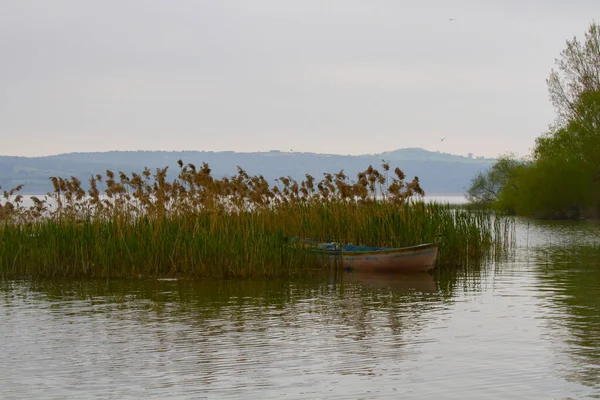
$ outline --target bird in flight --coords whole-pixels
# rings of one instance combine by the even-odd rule
[[[455,18],[449,18],[449,21],[455,21]]]
[[[441,139],[442,143],[445,139],[445,137]]]

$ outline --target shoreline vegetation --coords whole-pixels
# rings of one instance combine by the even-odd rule
[[[388,163],[382,162],[383,173],[370,166],[351,181],[342,171],[336,174],[326,173],[320,181],[309,175],[301,182],[281,176],[273,187],[261,176],[250,176],[240,166],[235,176],[219,179],[213,178],[209,165],[204,163],[198,168],[179,159],[179,174],[172,182],[166,179],[167,167],[129,174],[107,170],[105,175],[91,176],[87,192],[77,178],[50,177],[55,190],[42,198],[32,197],[33,205],[25,208],[19,186],[5,193],[0,206],[0,278],[78,278],[217,277],[226,278],[295,276],[308,273],[316,268],[316,255],[296,247],[287,238],[294,237],[387,247],[401,247],[436,241],[441,242],[437,268],[462,268],[479,265],[486,260],[504,253],[512,238],[512,222],[489,212],[471,212],[436,203],[424,203],[419,197],[424,195],[417,177],[407,183],[405,174],[398,168],[391,172]]]
[[[556,118],[547,132],[537,138],[529,157],[521,158],[508,154],[501,157],[487,170],[474,177],[466,195],[470,202],[499,212],[543,219],[600,219],[600,25],[592,22],[581,41],[575,37],[567,42],[556,63],[557,69],[551,71],[547,81],[550,100],[556,111]]]

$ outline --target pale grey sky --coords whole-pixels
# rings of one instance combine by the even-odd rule
[[[36,156],[78,151],[133,150],[214,150],[259,151],[273,149],[348,154],[375,153],[408,147],[422,147],[429,150],[494,157],[507,152],[526,154],[554,117],[545,81],[568,38],[582,37],[589,24],[600,19],[600,0],[410,0],[97,0],[0,0],[0,155]]]

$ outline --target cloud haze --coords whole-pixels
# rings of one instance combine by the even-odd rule
[[[504,0],[490,1],[433,0],[414,2],[396,0],[280,1],[110,0],[87,2],[76,0],[3,0],[0,18],[0,155],[43,155],[77,151],[101,151],[119,149],[204,150],[260,151],[273,149],[351,154],[376,153],[410,146],[453,153],[495,156],[510,151],[525,155],[554,117],[544,82],[568,39],[581,36],[599,12],[597,1]]]

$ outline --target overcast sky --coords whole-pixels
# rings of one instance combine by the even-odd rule
[[[411,0],[160,0],[0,0],[0,155],[37,156],[79,151],[133,150],[211,150],[262,151],[274,149],[344,154],[376,153],[409,147],[422,147],[429,150],[494,157],[507,152],[526,155],[554,117],[545,82],[568,38],[582,37],[591,22],[600,20],[599,0]]]

